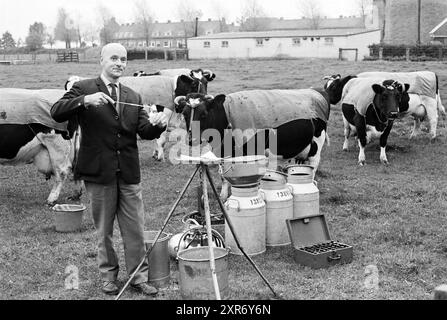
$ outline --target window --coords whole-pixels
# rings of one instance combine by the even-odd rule
[[[204,41],[203,45],[204,43],[204,48],[210,48],[210,42],[208,41]]]
[[[169,41],[164,41],[163,44],[164,47],[169,47]]]
[[[331,37],[326,37],[325,39],[324,37],[325,43],[325,45],[333,45],[333,38]]]
[[[299,46],[301,42],[301,39],[299,38],[293,38],[292,41],[294,46]]]
[[[261,39],[256,39],[256,46],[263,46],[263,41],[265,40]]]
[[[177,41],[177,47],[179,48],[183,48],[183,42],[181,41]]]
[[[153,41],[151,41],[150,45],[151,47],[155,47],[155,42]]]
[[[224,48],[227,48],[228,46],[228,41],[222,41],[221,45],[222,44],[221,46]]]
[[[164,35],[167,36],[171,36],[172,35],[171,31],[167,31],[167,33],[166,31]]]
[[[158,40],[156,43],[156,47],[161,47],[161,44]]]
[[[184,32],[182,31],[180,31],[176,34],[179,36],[184,36]]]

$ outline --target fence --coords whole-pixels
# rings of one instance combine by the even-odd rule
[[[128,50],[128,60],[145,59],[145,60],[154,59],[174,60],[183,59],[188,60],[188,49],[146,49],[144,50]]]
[[[58,51],[57,54],[57,58],[56,62],[79,62],[79,56],[78,52],[74,51]]]
[[[417,45],[413,46],[393,45],[370,45],[370,55],[369,60],[395,60],[418,61],[426,61],[447,60],[447,46],[431,45]]]

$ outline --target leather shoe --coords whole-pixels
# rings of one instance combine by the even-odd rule
[[[158,292],[158,290],[154,287],[145,282],[137,284],[132,284],[131,287],[138,292],[143,294],[153,296],[157,294]]]
[[[106,294],[111,295],[115,295],[119,293],[119,289],[115,282],[116,281],[104,281],[102,287],[102,291]]]

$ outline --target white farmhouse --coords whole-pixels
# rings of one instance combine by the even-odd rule
[[[242,32],[232,32],[212,34],[188,39],[189,59],[217,59],[240,58],[265,58],[280,57],[303,58],[340,58],[348,60],[362,60],[365,56],[369,56],[369,45],[381,42],[381,33],[380,29],[351,28],[353,29],[327,29],[305,30],[285,30]]]

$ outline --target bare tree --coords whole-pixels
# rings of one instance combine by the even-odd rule
[[[200,27],[196,23],[202,16],[203,14],[201,10],[196,8],[190,0],[180,0],[178,2],[177,13],[178,17],[181,21],[183,28],[184,36],[184,40],[187,48],[187,39],[196,35],[200,33],[198,29]]]
[[[364,26],[366,26],[366,20],[368,16],[371,9],[372,4],[372,0],[357,0],[357,5],[358,11],[359,13],[362,18]]]
[[[322,14],[318,2],[315,0],[298,0],[297,3],[298,9],[302,16],[306,16],[305,17],[310,19],[311,24],[310,25],[311,29],[319,29],[321,21]]]
[[[245,4],[242,10],[242,16],[238,20],[240,27],[240,31],[258,31],[265,30],[267,26],[266,24],[265,15],[266,17],[265,11],[261,4],[256,0],[245,0]]]
[[[74,22],[72,18],[68,15],[67,11],[63,8],[59,8],[58,13],[57,23],[54,32],[54,39],[64,41],[67,49],[71,48],[71,42],[75,39],[76,33],[74,26]]]
[[[97,8],[97,11],[99,15],[99,20],[101,25],[100,34],[100,39],[102,44],[106,44],[112,42],[114,38],[114,33],[120,28],[109,8],[100,3]]]
[[[212,9],[215,15],[219,21],[220,23],[220,32],[224,32],[228,31],[227,23],[226,23],[228,16],[228,10],[223,6],[223,2],[220,0],[211,0]]]
[[[137,21],[139,31],[144,37],[147,46],[149,46],[153,28],[154,14],[151,10],[148,4],[147,0],[135,0],[134,2],[136,18],[136,23]]]

